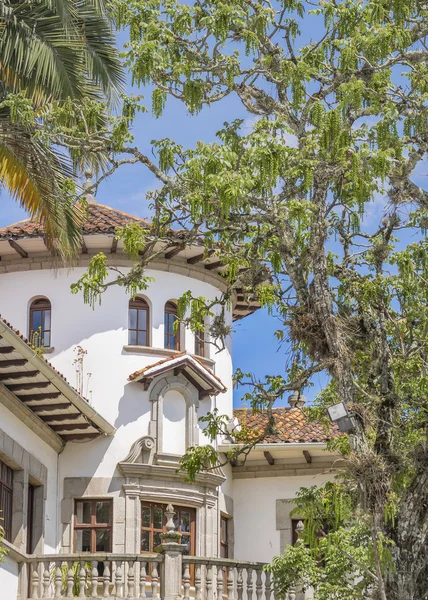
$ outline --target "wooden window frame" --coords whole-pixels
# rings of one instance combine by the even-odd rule
[[[173,321],[178,319],[178,314],[177,305],[173,301],[169,301],[165,304],[164,311],[164,348],[172,350],[180,350],[180,326],[178,326],[177,331],[175,335],[169,333],[170,323],[170,317],[176,317]],[[173,340],[172,344],[169,340]]]
[[[154,552],[153,539],[155,533],[166,533],[166,524],[165,511],[168,504],[145,501],[141,501],[141,532],[146,531],[150,531],[150,544],[151,548],[147,551],[141,550],[142,540],[142,534],[141,537],[140,550],[141,554],[145,554]],[[175,512],[175,518],[178,519],[178,525],[177,530],[182,534],[182,538],[189,538],[190,540],[189,556],[196,556],[196,510],[194,507],[182,506],[174,506]],[[190,513],[190,532],[181,532],[181,512],[186,512]],[[162,511],[162,529],[154,528],[154,509],[159,507]],[[142,513],[144,507],[151,509],[151,523],[150,527],[143,526]]]
[[[74,503],[74,521],[73,542],[74,552],[77,552],[77,532],[80,530],[91,530],[91,549],[89,553],[96,553],[96,532],[100,530],[110,530],[110,548],[107,552],[112,552],[113,528],[113,502],[112,498],[77,498]],[[79,502],[86,502],[91,503],[91,524],[79,524],[77,518],[77,507]],[[107,524],[100,524],[96,523],[96,504],[100,502],[109,503],[110,505],[110,522]]]
[[[196,356],[205,357],[205,332],[204,330],[200,330],[195,332],[195,354]]]
[[[33,300],[30,306],[29,317],[29,336],[30,342],[34,345],[41,347],[52,347],[52,311],[51,302],[46,298],[40,298]],[[41,329],[39,343],[35,344],[34,334],[39,332],[34,329],[34,312],[46,312],[49,311],[50,313],[50,329]],[[47,346],[41,343],[42,339],[44,342],[44,334],[49,333],[49,345]]]
[[[0,510],[2,511],[0,514],[0,523],[5,533],[5,539],[11,543],[12,525],[12,516],[13,494],[13,469],[1,460],[0,461]],[[4,500],[7,494],[9,497],[8,509],[6,513],[4,507]]]
[[[33,554],[34,534],[34,510],[35,494],[36,486],[28,482],[27,505],[27,529],[26,550],[27,554]]]
[[[219,535],[220,543],[220,558],[229,558],[229,535],[228,537],[229,529],[229,524],[230,518],[227,517],[221,514],[220,517],[220,537]],[[223,541],[223,529],[224,525],[226,528],[226,532],[225,530],[226,535],[225,537],[226,541]],[[222,549],[226,555],[222,557]]]
[[[137,309],[137,315],[136,328],[131,328],[128,322],[128,343],[131,344],[130,335],[131,331],[136,331],[136,345],[141,345],[138,342],[138,336],[139,332],[146,332],[146,342],[145,347],[151,347],[150,322],[150,308],[148,302],[144,298],[138,297],[129,302],[128,313],[132,309]],[[139,318],[139,310],[146,310],[145,328],[139,327],[140,323]]]

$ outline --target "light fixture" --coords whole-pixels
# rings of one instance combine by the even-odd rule
[[[344,403],[342,402],[327,407],[327,411],[330,419],[332,422],[337,424],[339,431],[346,432],[354,429],[356,425],[353,417],[349,415],[348,409]]]

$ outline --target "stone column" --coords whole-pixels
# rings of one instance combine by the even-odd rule
[[[176,600],[177,596],[181,596],[182,570],[182,557],[183,553],[186,548],[186,544],[181,544],[181,534],[175,530],[173,519],[175,512],[173,506],[169,504],[165,512],[167,518],[166,533],[161,534],[162,545],[154,550],[164,554],[164,560],[161,573],[161,591],[163,600]]]

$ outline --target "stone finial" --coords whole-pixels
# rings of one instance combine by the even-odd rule
[[[167,518],[166,529],[168,533],[175,530],[175,527],[173,519],[175,513],[173,505],[169,502],[165,511],[165,515]]]
[[[93,171],[91,169],[87,168],[84,173],[86,178],[82,186],[83,190],[85,191],[92,187],[94,183],[92,179],[93,175]],[[93,194],[93,190],[91,190],[86,193],[85,194],[85,198],[88,204],[95,204],[96,202],[95,198]]]
[[[298,391],[295,391],[289,396],[288,401],[289,403],[291,408],[301,408],[305,405],[306,401],[306,400],[305,396]]]
[[[304,524],[302,520],[299,520],[296,526],[296,531],[299,540],[302,540],[302,538],[304,530]]]

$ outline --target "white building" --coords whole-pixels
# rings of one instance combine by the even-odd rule
[[[115,597],[125,593],[141,598],[144,557],[151,560],[166,524],[166,504],[173,503],[187,556],[268,562],[292,542],[293,526],[290,501],[300,487],[321,484],[332,476],[334,456],[325,451],[325,433],[315,424],[308,424],[299,408],[276,409],[277,432],[254,449],[245,464],[200,474],[192,484],[177,473],[178,461],[188,447],[207,443],[199,418],[217,407],[220,413],[232,416],[232,339],[224,351],[214,354],[209,343],[183,328],[175,337],[172,328],[177,298],[190,289],[194,296],[215,297],[225,287],[218,258],[203,258],[201,247],[190,247],[165,254],[164,258],[152,263],[148,274],[154,278],[145,294],[131,302],[122,287],[110,287],[95,310],[84,304],[81,295],[71,295],[69,286],[83,274],[93,254],[105,251],[111,264],[126,270],[132,264],[114,238],[116,227],[138,219],[92,201],[83,231],[83,245],[78,265],[72,270],[55,267],[38,225],[27,220],[0,230],[0,401],[0,501],[9,555],[0,569],[1,599],[60,597],[73,593],[48,566],[50,561],[66,559],[79,552],[104,553],[109,558],[106,584],[90,594],[108,595],[114,577],[124,577],[124,591],[114,591]],[[229,324],[257,310],[257,305],[246,305],[238,296],[228,317]],[[258,429],[266,417],[239,409],[234,414],[249,426]],[[34,338],[34,331],[43,347],[44,358],[34,351],[24,338]],[[190,585],[198,587],[198,565],[189,569]],[[218,451],[227,451],[231,442],[218,440]],[[117,571],[120,560],[125,560],[125,572]],[[157,580],[153,565],[147,573]],[[133,585],[125,577],[137,577]],[[79,346],[86,353],[78,355]]]

